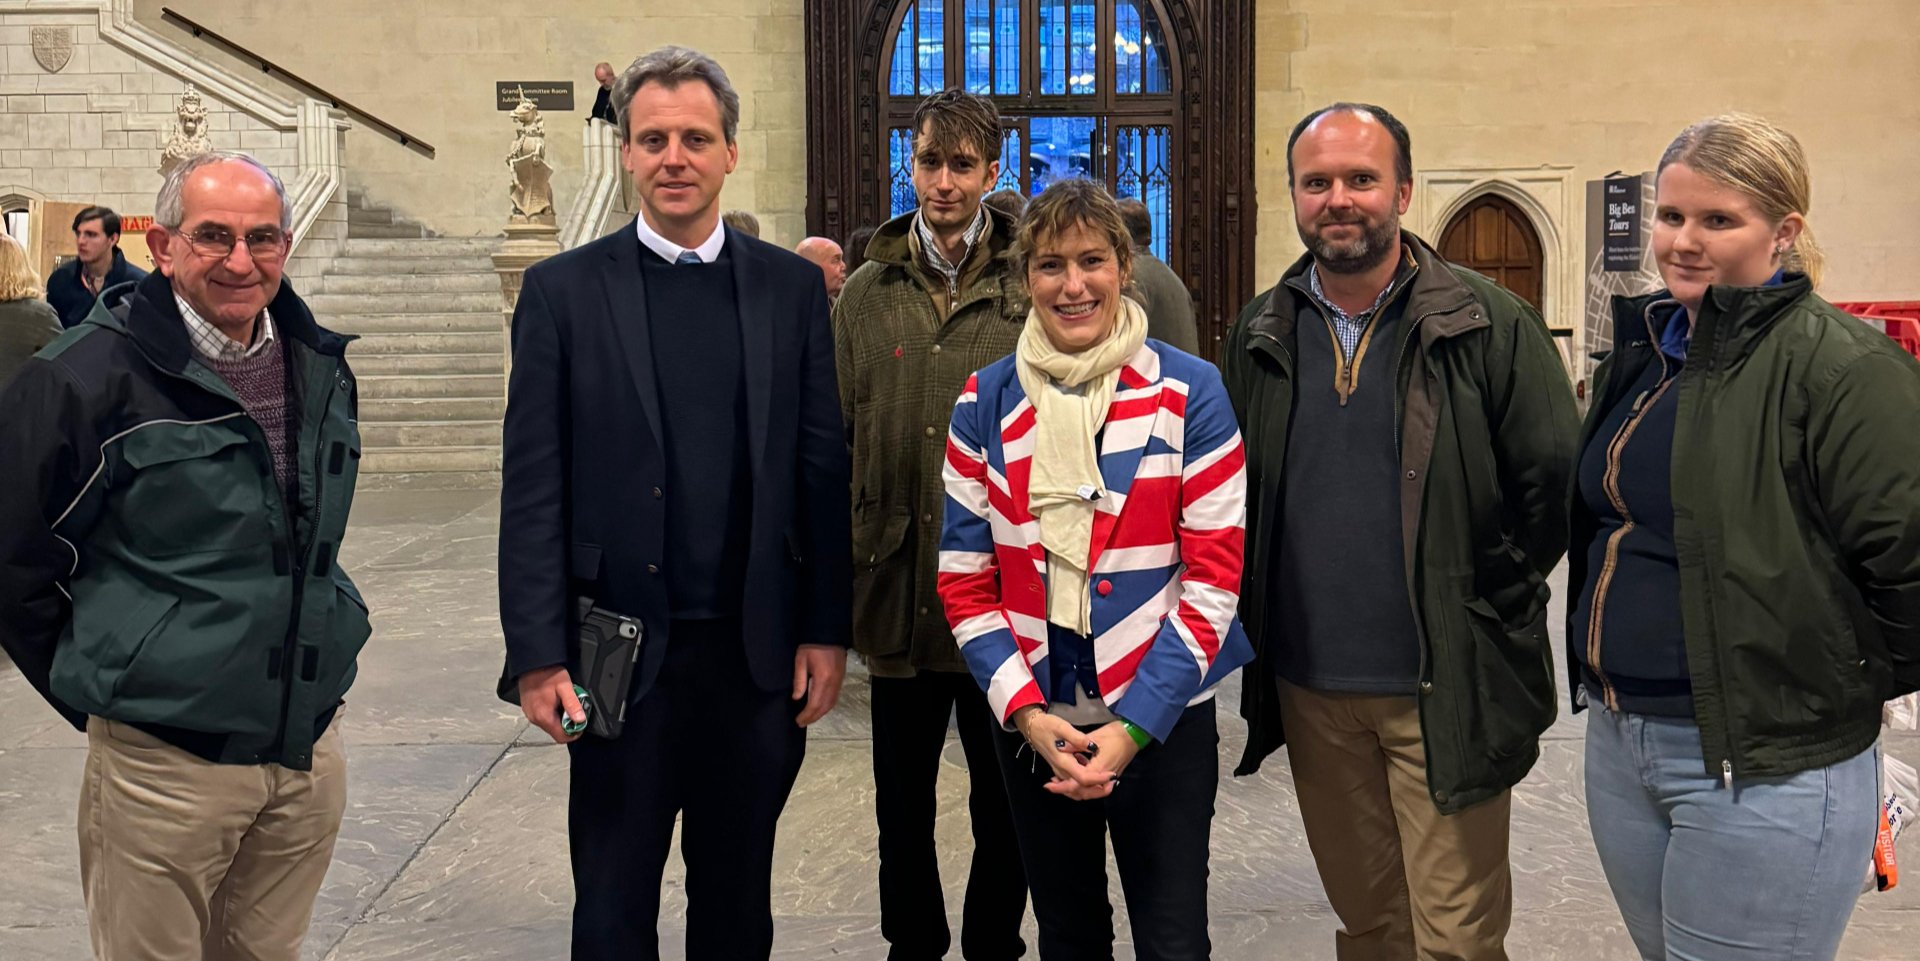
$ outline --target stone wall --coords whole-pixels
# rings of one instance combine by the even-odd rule
[[[1811,223],[1830,256],[1824,293],[1832,299],[1920,299],[1920,246],[1913,243],[1920,210],[1920,61],[1912,38],[1920,22],[1913,0],[1808,3],[1765,0],[1684,4],[1646,0],[1407,0],[1386,6],[1341,0],[1261,0],[1257,17],[1258,272],[1264,288],[1300,252],[1284,172],[1288,130],[1306,110],[1337,100],[1370,101],[1392,109],[1410,128],[1416,169],[1499,170],[1564,166],[1575,189],[1614,170],[1650,170],[1671,138],[1691,121],[1733,108],[1760,113],[1793,132],[1806,148],[1815,177]],[[1571,204],[1574,223],[1555,225],[1566,236],[1584,238],[1584,201]],[[1419,221],[1423,208],[1418,197],[1407,225],[1431,237],[1443,225]]]
[[[738,170],[727,180],[722,206],[753,210],[772,241],[790,246],[804,236],[806,156],[802,0],[704,0],[674,17],[663,3],[610,4],[600,0],[547,0],[535,5],[490,6],[463,0],[317,0],[303,5],[271,0],[164,0],[165,4],[278,62],[438,148],[432,161],[358,127],[346,177],[370,199],[447,236],[496,235],[509,215],[507,155],[514,127],[494,101],[495,80],[573,80],[576,110],[545,114],[557,204],[573,199],[582,176],[581,129],[597,89],[590,72],[595,61],[611,61],[618,70],[638,55],[663,43],[682,43],[710,53],[726,68],[742,99]],[[163,0],[136,0],[142,21],[157,23]]]
[[[102,203],[124,214],[151,215],[161,178],[157,171],[161,148],[173,130],[182,81],[101,39],[97,14],[83,12],[37,12],[0,10],[0,101],[0,186],[20,186],[54,200]],[[279,129],[219,99],[213,90],[200,89],[208,114],[210,140],[216,148],[242,150],[253,154],[291,184],[298,171],[299,132]],[[33,26],[68,26],[73,30],[74,46],[70,60],[59,72],[48,72],[35,60],[30,38]]]

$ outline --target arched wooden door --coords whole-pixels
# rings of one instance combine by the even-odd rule
[[[1443,231],[1439,246],[1442,256],[1452,262],[1469,267],[1491,278],[1539,310],[1543,309],[1544,262],[1540,239],[1526,216],[1511,201],[1489,193],[1475,200],[1457,214]]]
[[[1253,290],[1252,90],[1241,79],[1252,74],[1253,0],[840,0],[807,4],[808,119],[808,231],[841,239],[858,227],[876,225],[912,203],[911,187],[894,167],[915,101],[946,86],[961,85],[994,98],[1006,120],[1002,185],[1029,192],[1060,176],[1089,176],[1109,184],[1119,195],[1141,197],[1155,222],[1156,248],[1195,294],[1204,356],[1215,357],[1215,344]]]

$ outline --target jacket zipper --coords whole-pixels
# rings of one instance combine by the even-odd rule
[[[1415,317],[1408,329],[1395,360],[1394,373],[1395,408],[1393,419],[1393,441],[1397,465],[1404,456],[1401,433],[1401,422],[1404,415],[1405,399],[1400,389],[1398,372],[1404,364],[1407,354],[1423,322],[1430,317],[1464,308],[1473,303],[1471,294],[1467,299],[1447,307],[1430,310]],[[1420,685],[1430,685],[1430,646],[1426,631],[1421,619],[1421,612],[1411,577],[1407,583],[1409,603],[1420,644],[1418,675]],[[1425,716],[1423,710],[1420,715],[1423,740],[1426,734]],[[1415,549],[1413,545],[1403,545],[1403,551]]]
[[[1648,305],[1642,315],[1648,329],[1649,338],[1661,367],[1660,379],[1656,389],[1642,392],[1633,402],[1628,417],[1609,442],[1603,479],[1603,488],[1610,504],[1623,519],[1622,526],[1608,537],[1601,571],[1597,575],[1594,596],[1590,605],[1587,651],[1588,667],[1600,682],[1605,705],[1612,711],[1619,711],[1617,694],[1602,665],[1602,639],[1605,603],[1617,565],[1621,542],[1635,527],[1635,520],[1619,489],[1619,477],[1624,450],[1646,413],[1677,380],[1668,376],[1669,366],[1651,324],[1651,310],[1663,301]]]
[[[321,431],[316,430],[314,448],[314,487],[315,505],[311,531],[313,536],[305,546],[300,545],[295,538],[294,504],[287,503],[285,489],[280,491],[289,533],[289,547],[298,553],[293,565],[293,589],[288,628],[282,645],[282,694],[279,729],[275,744],[284,745],[288,727],[294,678],[300,667],[296,656],[310,552],[318,542],[323,511],[324,445],[318,442]],[[326,373],[325,393],[319,406],[324,421],[324,411],[330,407],[338,366],[338,360]]]

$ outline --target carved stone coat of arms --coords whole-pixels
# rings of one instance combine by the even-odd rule
[[[48,72],[58,73],[70,61],[74,47],[74,35],[72,26],[36,26],[31,28],[31,45],[35,61]]]

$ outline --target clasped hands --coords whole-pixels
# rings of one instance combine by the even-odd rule
[[[1027,705],[1017,710],[1012,717],[1014,727],[1021,733],[1035,753],[1049,764],[1055,776],[1045,786],[1046,790],[1076,800],[1102,799],[1111,795],[1123,771],[1140,749],[1118,720],[1110,722],[1089,733],[1083,733],[1066,720],[1047,713],[1039,705]]]

